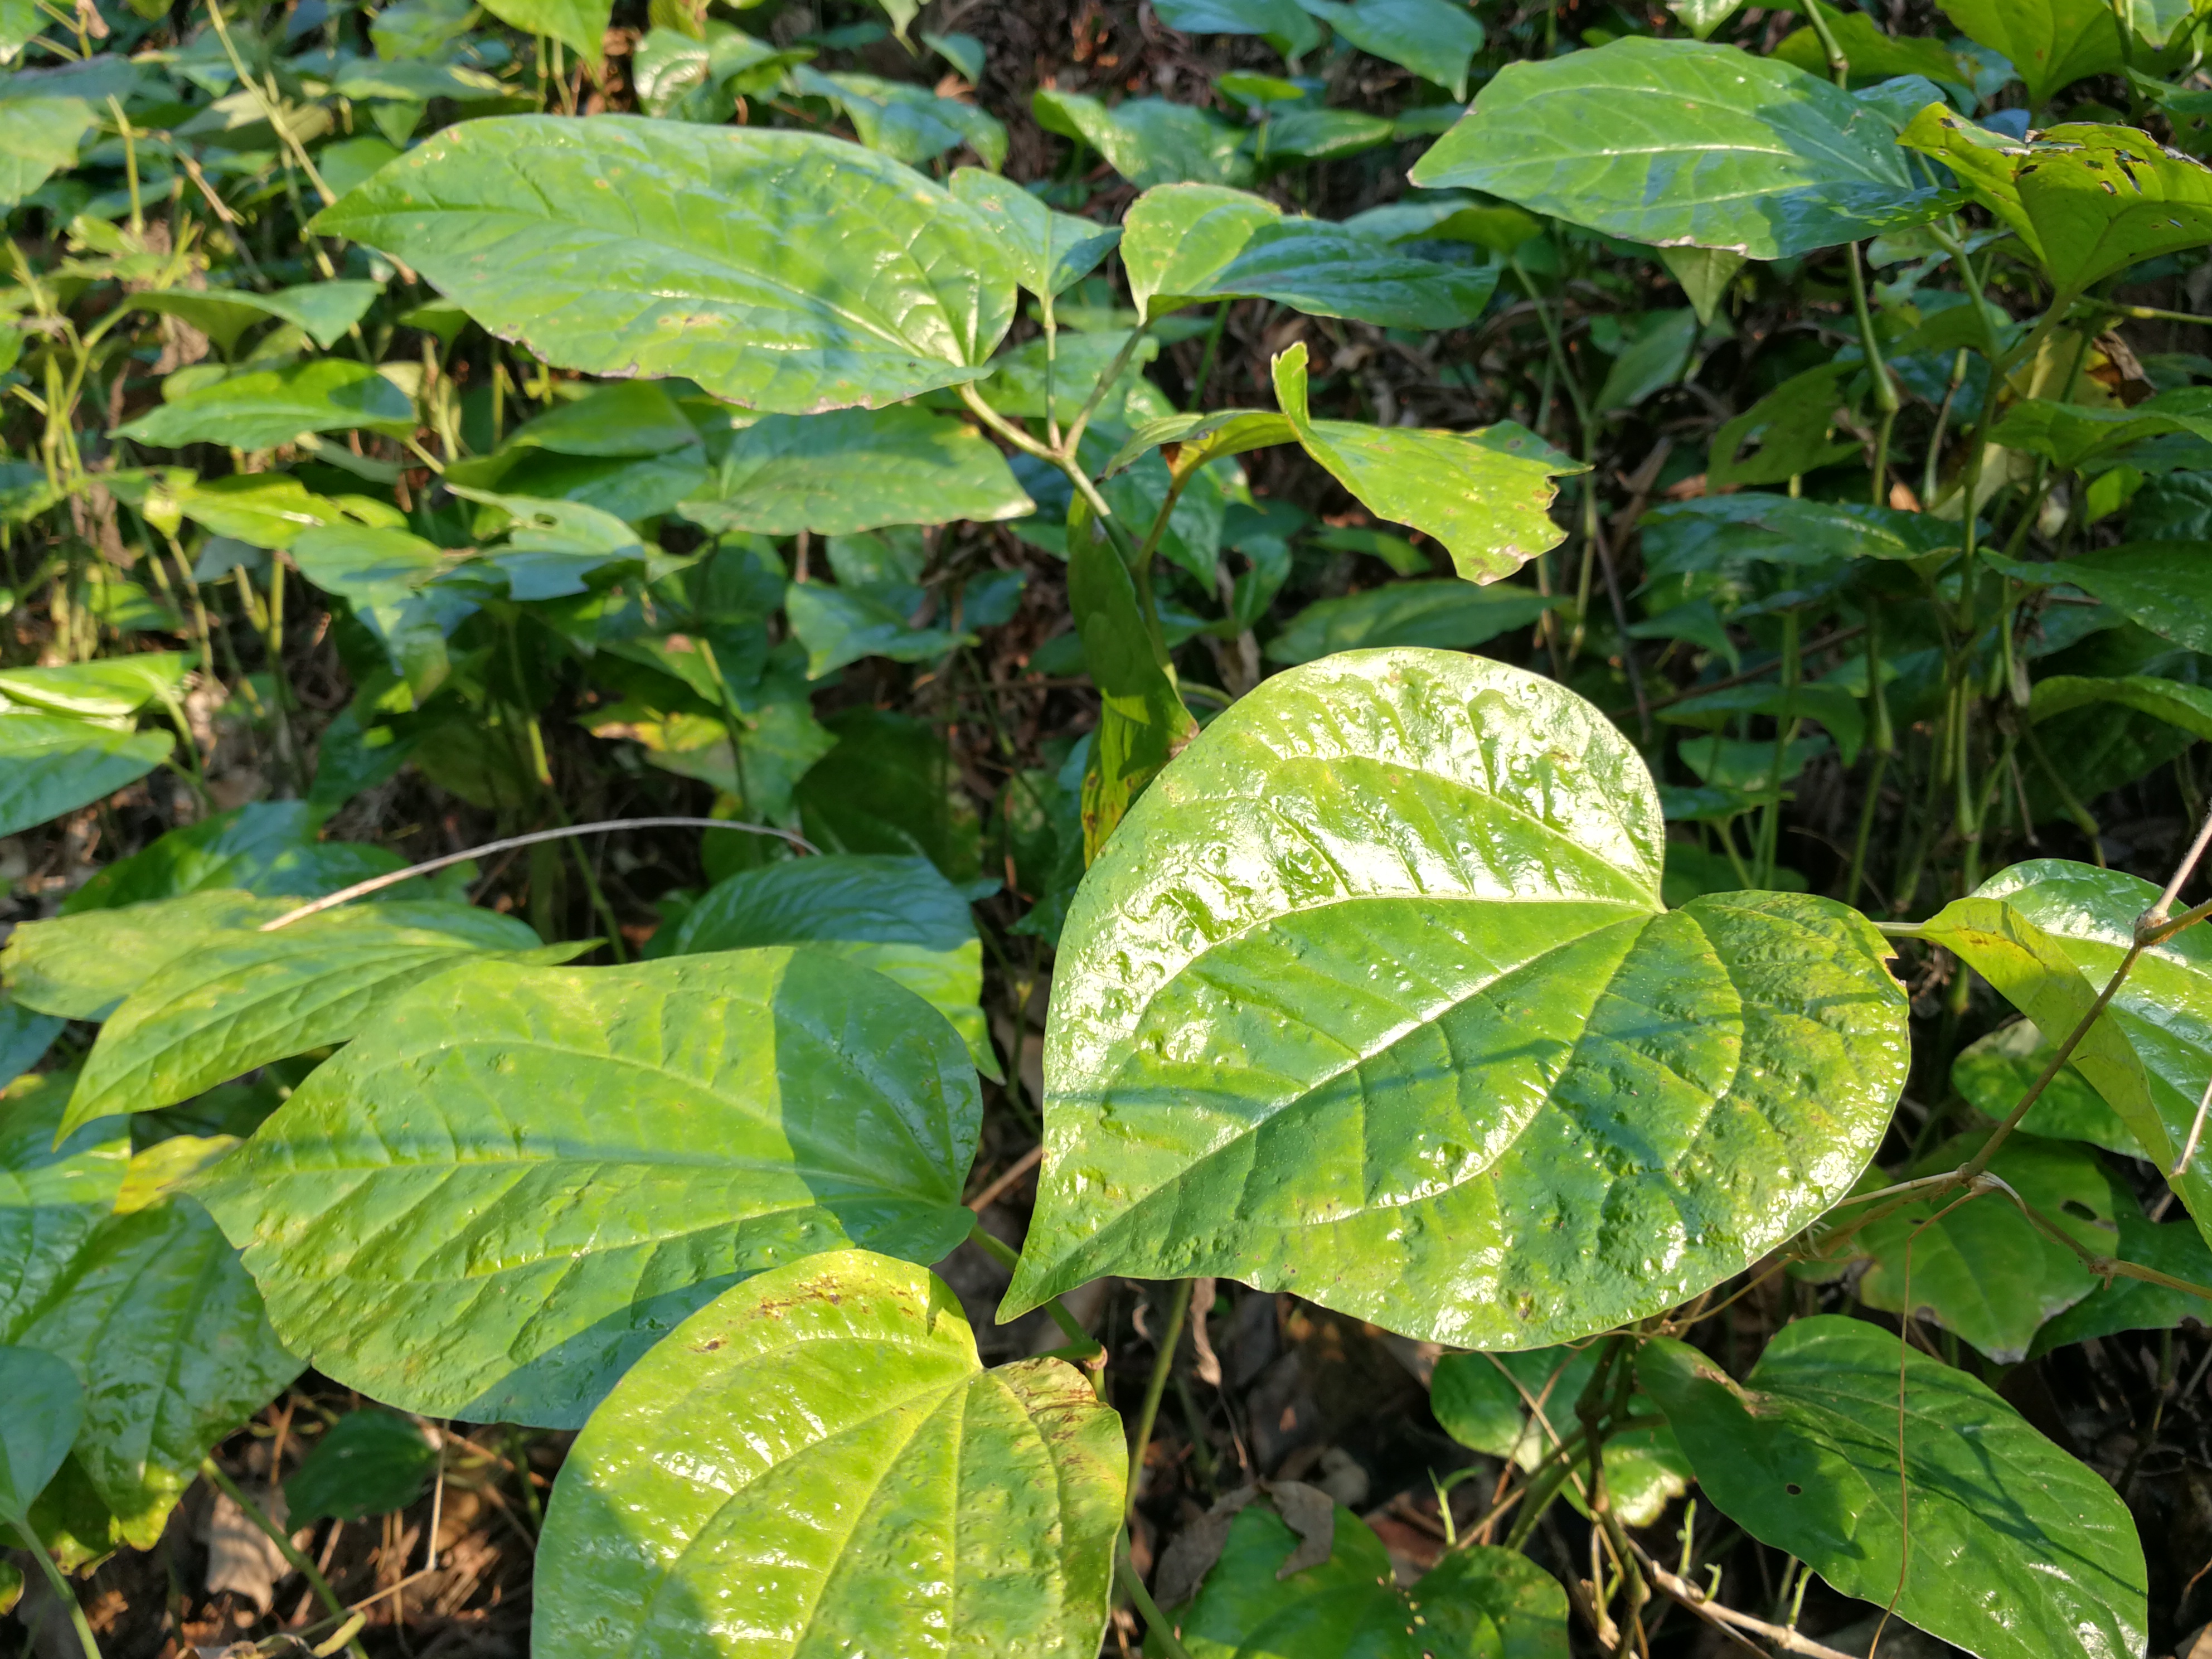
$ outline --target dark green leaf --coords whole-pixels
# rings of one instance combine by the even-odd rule
[[[1341,656],[1281,673],[1231,706],[1158,779],[1088,874],[1060,941],[1046,1056],[1048,1150],[1032,1229],[1006,1311],[1107,1273],[1154,1278],[1218,1273],[1297,1293],[1395,1330],[1469,1347],[1542,1347],[1643,1316],[1729,1276],[1844,1195],[1881,1136],[1904,1077],[1905,997],[1882,963],[1890,948],[1854,915],[1824,899],[1737,894],[1661,912],[1661,808],[1640,757],[1598,711],[1547,680],[1480,659],[1404,648]]]
[[[1753,1535],[1802,1559],[1843,1594],[1895,1608],[1899,1616],[1984,1659],[2050,1659],[2061,1652],[2094,1659],[2144,1651],[2148,1639],[2143,1556],[2128,1508],[2102,1478],[2058,1450],[1985,1385],[1866,1323],[1822,1315],[1785,1325],[1742,1386],[1686,1344],[1661,1338],[1646,1347],[1639,1368],[1643,1386],[1664,1408],[1710,1501]],[[1899,1469],[1899,1389],[1909,1417]]]
[[[1262,36],[1286,58],[1296,60],[1321,44],[1322,34],[1297,0],[1162,0],[1156,9],[1161,23],[1184,33]]]
[[[681,504],[682,515],[709,529],[786,536],[805,532],[839,536],[890,525],[997,521],[1034,511],[998,449],[967,423],[907,406],[878,410],[847,410],[809,416],[768,416],[732,434],[706,487]]]
[[[860,1241],[908,1257],[937,1261],[966,1235],[970,1218],[959,1200],[981,1119],[975,1073],[955,1032],[913,994],[855,963],[811,950],[767,949],[671,960],[619,969],[562,970],[489,963],[387,1005],[374,1028],[327,1064],[197,1188],[245,1252],[279,1327],[324,1372],[391,1404],[433,1414],[574,1427],[638,1354],[735,1279],[801,1255]]]
[[[1377,516],[1422,530],[1443,544],[1461,575],[1473,581],[1493,582],[1565,538],[1547,514],[1557,490],[1553,479],[1586,470],[1511,421],[1462,434],[1309,418],[1305,347],[1298,343],[1273,360],[1273,374],[1278,400],[1308,453]]]
[[[325,1517],[350,1522],[406,1508],[427,1489],[440,1455],[416,1424],[394,1413],[370,1408],[348,1413],[319,1440],[300,1468],[283,1483],[289,1524],[296,1528]]]
[[[2212,439],[2212,416],[2203,412],[2206,400],[2191,392],[2156,396],[2133,408],[2097,408],[2034,398],[2024,399],[2012,406],[1990,433],[1991,442],[2045,458],[2063,471],[2078,471],[2085,462],[2107,456],[2142,440],[2171,433],[2187,433],[2199,438]]]
[[[1265,653],[1270,661],[1292,665],[1347,650],[1404,646],[1469,648],[1530,623],[1565,601],[1503,583],[1484,587],[1457,580],[1401,582],[1315,603],[1296,616],[1268,642]]]
[[[2057,675],[2036,683],[2030,699],[2029,719],[2036,724],[2092,704],[2114,704],[2147,714],[2200,738],[2212,738],[2212,689],[2152,676],[2133,675],[2107,678]]]
[[[1952,1085],[1966,1102],[1994,1123],[2005,1120],[2045,1070],[2056,1047],[2031,1020],[2020,1020],[1967,1046],[1953,1062]],[[2019,1127],[2025,1132],[2053,1139],[2084,1141],[2132,1158],[2148,1157],[2135,1136],[2080,1072],[2069,1065],[2060,1069],[2038,1097]]]
[[[319,217],[317,226],[402,257],[489,328],[563,366],[621,376],[685,374],[718,398],[791,415],[890,403],[976,378],[1013,315],[1013,264],[988,222],[941,187],[890,159],[826,137],[752,128],[711,129],[609,115],[582,123],[535,116],[474,120],[447,127]]]
[[[869,1654],[1091,1655],[1103,1634],[1126,1456],[1119,1420],[1071,1365],[1042,1358],[985,1370],[952,1292],[922,1268],[851,1249],[792,1263],[724,1294],[678,1326],[618,1384],[579,1437],[556,1484],[541,1547],[533,1638],[550,1650],[668,1659],[779,1659],[817,1647]],[[834,1505],[834,1526],[799,1521],[793,1497],[803,1492],[824,1516]]]
[[[1177,465],[1198,466],[1255,449],[1297,441],[1296,430],[1284,416],[1257,410],[1233,410],[1206,414],[1175,414],[1148,421],[1136,428],[1102,471],[1101,477],[1111,480],[1150,451],[1171,444],[1178,447]]]
[[[129,857],[106,866],[65,900],[59,913],[64,916],[163,899],[208,889],[240,889],[258,896],[313,897],[402,867],[402,860],[386,849],[362,843],[316,841],[314,816],[304,801],[253,803],[170,831]]]
[[[434,901],[402,901],[325,910],[270,933],[259,927],[295,908],[284,899],[240,904],[228,929],[193,936],[187,948],[142,980],[107,1019],[87,1060],[65,1125],[70,1129],[103,1115],[165,1107],[264,1064],[354,1036],[405,988],[467,960],[564,960],[585,945],[541,946],[526,923],[489,911]],[[190,899],[139,908],[171,915]],[[95,913],[52,925],[76,927],[100,919]]]
[[[18,1526],[27,1525],[29,1506],[60,1467],[77,1435],[83,1413],[82,1390],[68,1364],[53,1355],[29,1346],[0,1346],[0,1397],[6,1397],[9,1407],[0,1418],[0,1516]]]
[[[946,746],[926,722],[901,714],[858,708],[842,712],[824,722],[836,746],[807,771],[795,793],[805,834],[826,852],[926,856],[955,884],[974,880],[980,863],[977,821]]]
[[[1394,327],[1446,330],[1479,319],[1498,281],[1496,267],[1447,264],[1395,252],[1389,245],[1346,227],[1283,213],[1271,203],[1246,192],[1202,184],[1174,184],[1149,190],[1131,207],[1125,222],[1121,252],[1134,302],[1147,320],[1200,301],[1255,296],[1271,299],[1300,311]]]
[[[0,1086],[11,1082],[33,1066],[43,1057],[66,1022],[57,1017],[37,1012],[0,997]]]
[[[1485,41],[1484,28],[1467,6],[1450,0],[1354,0],[1349,4],[1332,0],[1302,0],[1314,15],[1327,21],[1340,38],[1364,52],[1397,64],[1464,99],[1472,58]]]
[[[411,434],[416,420],[411,398],[372,366],[349,359],[322,358],[282,368],[237,374],[177,398],[116,429],[116,434],[149,445],[176,447],[203,441],[249,451],[290,442],[302,434],[364,429],[397,437]]]
[[[173,752],[175,738],[167,732],[135,732],[56,716],[0,713],[0,836],[14,835],[101,799],[150,772]]]
[[[1609,234],[1659,246],[1688,243],[1771,260],[1922,223],[1947,210],[1957,198],[1914,185],[1894,142],[1894,128],[1880,112],[1802,70],[1725,46],[1632,37],[1550,60],[1510,63],[1480,92],[1471,112],[1413,167],[1415,185],[1468,186]]]
[[[883,656],[896,661],[923,662],[941,658],[957,647],[975,643],[975,636],[935,628],[915,629],[899,611],[874,595],[839,587],[811,583],[791,587],[785,605],[793,636],[808,649],[807,677],[817,680],[841,667],[869,656]]]
[[[2118,611],[2142,627],[2191,650],[2212,654],[2212,556],[2203,548],[2182,548],[2170,542],[2152,542],[2091,550],[2053,564],[2030,564],[2010,559],[1989,561],[2017,579],[2045,584],[2069,583]]]
[[[2174,1329],[2187,1321],[2202,1322],[2206,1306],[2203,1297],[2134,1278],[2116,1277],[2040,1329],[2028,1352],[2032,1358],[2064,1346],[2124,1331]],[[2194,1224],[2185,1220],[2160,1224],[2147,1221],[2129,1204],[2118,1215],[2118,1243],[2111,1251],[2118,1258],[2197,1285],[2212,1285],[2212,1252]]]
[[[599,386],[571,401],[554,404],[509,434],[501,446],[502,452],[530,447],[586,457],[637,457],[663,454],[699,444],[700,436],[664,386],[651,380],[628,380]]]

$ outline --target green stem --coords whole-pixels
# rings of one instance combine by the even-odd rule
[[[1769,781],[1770,792],[1762,818],[1757,866],[1762,886],[1771,887],[1778,856],[1784,777],[1789,747],[1796,736],[1796,699],[1802,671],[1801,613],[1795,608],[1784,611],[1781,671],[1782,709],[1777,721],[1777,732]]]
[[[307,1580],[314,1595],[333,1618],[343,1620],[347,1610],[320,1571],[219,1465],[210,1456],[202,1459],[199,1471],[269,1538],[287,1562]],[[367,1659],[357,1639],[348,1642],[345,1650],[356,1659]]]
[[[1127,366],[1148,330],[1148,324],[1133,330],[1097,381],[1058,447],[1062,455],[1073,462],[1078,453],[1081,439],[1098,406]]]
[[[1125,1510],[1133,1515],[1144,1462],[1193,1293],[1194,1282],[1188,1279],[1177,1281],[1171,1296],[1167,1323],[1161,1337],[1133,1434],[1125,1499]]]
[[[1805,0],[1812,27],[1823,49],[1833,82],[1838,88],[1848,89],[1849,60],[1844,52],[1819,0]]]
[[[1208,387],[1231,301],[1224,300],[1219,302],[1207,335],[1199,368],[1194,380],[1189,404],[1190,410],[1194,412],[1203,410],[1206,393]]]
[[[11,1523],[25,1547],[35,1559],[52,1590],[67,1609],[85,1659],[102,1659],[101,1652],[78,1598],[27,1521],[16,1518]]]
[[[1116,1577],[1147,1626],[1147,1637],[1156,1640],[1170,1659],[1193,1659],[1188,1650],[1180,1641],[1171,1623],[1159,1608],[1138,1575],[1130,1557],[1127,1534],[1125,1528],[1116,1539],[1115,1567]]]
[[[1019,1254],[984,1228],[979,1215],[971,1224],[970,1239],[1011,1273],[1019,1266]],[[1056,1297],[1044,1303],[1045,1310],[1073,1345],[1097,1352],[1101,1346],[1087,1334]]]

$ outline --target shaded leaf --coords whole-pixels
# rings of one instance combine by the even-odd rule
[[[299,1469],[283,1483],[288,1526],[299,1527],[325,1517],[350,1522],[405,1508],[423,1493],[437,1465],[440,1454],[416,1424],[392,1412],[371,1408],[348,1412],[320,1437]]]
[[[1565,601],[1498,582],[1485,588],[1458,580],[1401,582],[1315,603],[1294,617],[1267,645],[1266,656],[1273,662],[1291,665],[1348,650],[1404,646],[1469,648],[1533,623]]]
[[[627,969],[565,970],[492,963],[386,1005],[375,1027],[323,1067],[197,1188],[244,1251],[280,1328],[327,1374],[391,1404],[432,1414],[574,1427],[638,1355],[735,1279],[799,1256],[856,1242],[934,1261],[966,1236],[971,1218],[959,1202],[981,1117],[975,1073],[955,1032],[913,994],[857,964],[810,950],[769,949],[669,960]]]
[[[1638,1368],[1643,1386],[1664,1408],[1710,1501],[1756,1538],[1798,1557],[1843,1594],[1895,1608],[1899,1616],[1985,1659],[2046,1659],[2058,1652],[2102,1656],[2143,1651],[2148,1642],[2143,1557],[2128,1509],[2102,1478],[2059,1451],[1984,1384],[1862,1322],[1821,1315],[1785,1325],[1741,1386],[1686,1344],[1662,1338],[1646,1346]],[[1899,1420],[1900,1375],[1910,1419],[1900,1486]],[[1905,1495],[1909,1492],[1911,1547],[1905,1548]]]
[[[956,885],[975,879],[980,861],[978,823],[947,747],[928,724],[910,716],[857,708],[831,716],[824,724],[836,744],[800,779],[795,795],[805,835],[826,852],[925,855]]]
[[[1072,1366],[1044,1358],[985,1370],[952,1293],[926,1270],[857,1249],[796,1261],[726,1293],[693,1315],[640,1361],[586,1425],[555,1484],[541,1550],[534,1638],[564,1651],[629,1653],[647,1659],[788,1656],[822,1642],[854,1652],[1090,1655],[1103,1637],[1126,1457],[1119,1420]],[[817,1525],[793,1508],[796,1492],[836,1505],[836,1525]]]
[[[1006,1313],[1097,1276],[1226,1276],[1297,1294],[1403,1333],[1469,1347],[1545,1347],[1667,1307],[1740,1269],[1848,1191],[1882,1133],[1903,1079],[1905,1006],[1878,935],[1843,907],[1801,895],[1739,894],[1660,911],[1661,808],[1639,757],[1600,713],[1550,682],[1481,659],[1407,649],[1352,653],[1279,674],[1228,708],[1159,777],[1087,875],[1061,938],[1045,1056],[1047,1150],[1036,1214]]]
[[[138,309],[178,316],[208,335],[221,351],[228,356],[246,328],[273,318],[297,325],[325,349],[334,346],[366,313],[382,290],[380,283],[362,280],[335,280],[307,283],[266,293],[249,289],[169,289],[127,295],[124,302]]]
[[[863,145],[910,166],[927,161],[964,143],[989,167],[995,169],[1005,162],[1008,138],[1005,125],[976,106],[936,95],[927,88],[858,73],[823,73],[801,64],[791,72],[791,85],[800,94],[828,99],[850,118]]]
[[[1943,0],[1942,9],[1966,36],[2002,55],[2014,68],[2026,87],[2030,105],[2038,110],[2047,105],[2054,93],[2086,76],[2114,72],[2124,67],[2126,56],[2121,35],[2114,26],[2114,8],[2102,0]]]
[[[1967,1046],[1952,1063],[1951,1084],[1966,1101],[1993,1123],[2004,1121],[2046,1068],[2057,1046],[2030,1020],[2020,1020]],[[2039,1094],[2019,1126],[2025,1133],[2055,1139],[2083,1141],[2130,1158],[2147,1158],[2139,1142],[2086,1078],[2070,1064],[2062,1068]]]
[[[0,1346],[0,1389],[10,1404],[0,1424],[0,1516],[19,1527],[27,1527],[29,1505],[60,1467],[77,1434],[83,1413],[82,1389],[65,1361],[34,1347]]]
[[[99,800],[150,772],[171,754],[176,739],[167,732],[125,732],[57,715],[0,713],[0,836],[13,835]]]
[[[2041,584],[2064,583],[2078,588],[2154,633],[2194,651],[2212,653],[2212,559],[2201,550],[2185,551],[2171,543],[2152,542],[2091,550],[2051,564],[2030,564],[2017,560],[1992,558],[1988,562],[2015,578]]]
[[[2206,1305],[2203,1297],[2133,1278],[2116,1277],[2039,1330],[2028,1352],[2031,1359],[2064,1346],[2126,1331],[2174,1329],[2189,1321],[2202,1322]],[[2185,1220],[2161,1224],[2148,1221],[2128,1205],[2118,1215],[2118,1243],[2112,1253],[2119,1259],[2197,1285],[2212,1284],[2212,1251],[2193,1224]]]
[[[1297,0],[1164,0],[1156,7],[1161,23],[1184,33],[1261,36],[1287,59],[1299,58],[1322,43],[1322,34]]]
[[[1485,41],[1483,27],[1467,6],[1450,0],[1354,0],[1349,4],[1332,0],[1301,0],[1314,15],[1324,20],[1341,40],[1372,56],[1399,65],[1464,99],[1473,57]]]
[[[169,831],[134,854],[105,867],[64,901],[59,914],[65,916],[167,898],[210,889],[238,889],[261,897],[313,897],[402,867],[401,858],[386,849],[364,843],[316,841],[314,814],[304,801],[255,802]]]
[[[2148,675],[2108,677],[2054,676],[2034,684],[2028,710],[2030,720],[2038,723],[2091,704],[2114,704],[2145,714],[2200,738],[2212,738],[2212,689]]]

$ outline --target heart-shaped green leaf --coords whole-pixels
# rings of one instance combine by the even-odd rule
[[[403,901],[326,910],[270,933],[259,928],[295,907],[274,898],[238,907],[229,928],[191,937],[188,948],[138,983],[108,1018],[88,1057],[64,1126],[70,1129],[103,1116],[165,1107],[273,1060],[349,1038],[379,1016],[392,997],[465,961],[562,961],[586,947],[578,944],[542,947],[527,925],[491,911],[436,901]],[[57,930],[81,923],[67,917],[50,925]]]
[[[803,133],[604,116],[585,123],[539,116],[479,119],[447,127],[318,216],[315,226],[401,257],[491,331],[563,366],[615,376],[685,374],[719,398],[790,415],[890,403],[977,378],[1013,316],[1014,268],[990,223],[942,187],[890,159],[839,140]]]
[[[289,1523],[295,1528],[325,1516],[351,1521],[402,1509],[414,1502],[428,1485],[439,1460],[438,1451],[416,1424],[392,1412],[367,1408],[349,1413],[319,1439],[300,1469],[283,1483]]]
[[[1662,1338],[1646,1347],[1638,1367],[1643,1388],[1662,1406],[1710,1502],[1755,1537],[1802,1560],[1840,1592],[1874,1603],[1984,1659],[2099,1658],[2144,1652],[2148,1640],[2144,1556],[2128,1508],[2103,1478],[2060,1451],[1980,1381],[1905,1346],[1877,1326],[1821,1315],[1785,1325],[1741,1386],[1694,1348]]]
[[[415,407],[406,393],[368,364],[349,359],[320,358],[281,368],[235,374],[161,405],[116,430],[116,434],[149,445],[173,447],[204,442],[257,451],[291,441],[302,434],[362,429],[399,437],[411,433],[416,424]]]
[[[2020,141],[1976,125],[1936,102],[1923,109],[1905,130],[1899,143],[1944,161],[1981,204],[2012,229],[2048,273],[2063,298],[2079,295],[2096,283],[2143,260],[2212,242],[2212,168],[2161,146],[2146,134],[2129,127],[2066,124]]]
[[[374,1029],[322,1068],[197,1189],[245,1252],[279,1328],[325,1372],[390,1404],[432,1414],[574,1426],[636,1356],[720,1289],[768,1266],[857,1241],[907,1257],[938,1261],[966,1235],[970,1218],[959,1200],[981,1119],[975,1073],[953,1030],[915,995],[865,968],[812,950],[770,949],[670,960],[624,969],[561,970],[488,963],[387,1006]]]
[[[1474,581],[1495,581],[1565,538],[1547,512],[1557,491],[1553,479],[1587,471],[1511,421],[1462,434],[1309,418],[1305,346],[1300,342],[1274,359],[1272,372],[1279,404],[1308,453],[1378,516],[1423,530],[1445,544],[1461,576]]]
[[[1468,185],[1608,234],[1661,246],[1684,244],[1730,250],[1756,259],[1777,259],[1925,222],[1956,203],[1956,196],[1915,185],[1896,147],[1894,128],[1880,110],[1800,70],[1727,46],[1632,37],[1548,60],[1509,64],[1481,90],[1470,112],[1415,164],[1409,177],[1419,186]]]
[[[135,732],[56,715],[0,713],[0,836],[16,834],[100,799],[145,775],[169,756],[175,738],[167,732]]]
[[[1147,321],[1200,301],[1258,296],[1313,314],[1350,319],[1383,326],[1434,330],[1456,327],[1480,317],[1498,281],[1496,267],[1448,264],[1406,254],[1364,233],[1328,222],[1284,214],[1275,204],[1243,191],[1201,184],[1174,184],[1149,190],[1131,207],[1125,219],[1121,253],[1135,305]]]
[[[908,406],[878,410],[845,410],[809,416],[769,416],[732,434],[705,489],[681,503],[683,516],[708,529],[787,536],[805,532],[841,536],[891,525],[996,521],[1027,514],[1035,509],[997,448],[964,422]]]
[[[1403,648],[1338,656],[1276,676],[1230,708],[1157,779],[1090,871],[1062,933],[1046,1053],[1047,1151],[1036,1215],[1006,1312],[1101,1275],[1236,1277],[1441,1342],[1492,1348],[1546,1346],[1651,1314],[1734,1273],[1847,1193],[1881,1136],[1905,1076],[1905,1001],[1871,927],[1832,902],[1774,893],[1720,896],[1662,912],[1661,808],[1640,757],[1597,710],[1553,683],[1483,659]]]
[[[8,1401],[8,1411],[0,1416],[0,1516],[19,1526],[27,1525],[29,1506],[60,1467],[76,1437],[82,1415],[82,1390],[67,1362],[37,1348],[0,1346],[0,1395]]]
[[[2115,27],[2115,7],[2104,0],[1943,0],[1942,9],[1967,38],[2001,54],[2021,76],[2033,109],[2044,109],[2056,92],[2086,76],[2114,72],[2124,66],[2126,52],[2123,34]]]
[[[2140,543],[2088,550],[2055,563],[2033,564],[2013,559],[1990,558],[1988,562],[2016,579],[2043,584],[2071,584],[2153,632],[2194,651],[2212,653],[2212,559],[2179,554],[2172,543]]]
[[[556,1483],[541,1547],[533,1639],[546,1651],[630,1654],[643,1659],[769,1659],[818,1651],[969,1656],[1092,1655],[1103,1636],[1126,1456],[1119,1420],[1072,1366],[1047,1358],[984,1370],[957,1299],[926,1269],[853,1249],[792,1263],[726,1292],[673,1330],[619,1382],[577,1438]]]

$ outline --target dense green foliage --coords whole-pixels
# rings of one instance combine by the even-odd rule
[[[17,879],[0,966],[0,1516],[28,1552],[0,1585],[96,1634],[65,1575],[156,1544],[202,1475],[322,1598],[322,1622],[250,1650],[362,1651],[363,1625],[262,1506],[339,1530],[429,1500],[430,1558],[461,1425],[499,1425],[538,1566],[532,1647],[552,1656],[1006,1655],[1535,1659],[1684,1651],[1703,1626],[1832,1655],[1798,1625],[1896,1617],[1984,1659],[2141,1656],[2183,1633],[2120,1486],[2046,1436],[2025,1370],[2074,1345],[2156,1332],[2159,1432],[2180,1330],[2212,1299],[2212,929],[2201,927],[2212,697],[2212,358],[2191,351],[2212,241],[2203,0],[1978,0],[1863,10],[1390,0],[1154,0],[1138,33],[1204,71],[981,102],[1014,55],[920,9],[732,0],[302,0],[281,7],[1,0],[0,844]],[[1203,1322],[1218,1279],[1364,1323],[1418,1370],[1452,1460],[1412,1505],[1437,1542],[1421,1562],[1237,1420]],[[257,1498],[214,1455],[281,1395]],[[356,1394],[284,1470],[300,1384]],[[1125,1338],[1085,1292],[1105,1279],[1162,1285]],[[576,1431],[540,1512],[528,1449]],[[1036,1170],[1019,1249],[985,1221]],[[1785,1563],[1763,1610],[1724,1558]],[[1038,1310],[1034,1343],[978,1346]]]

